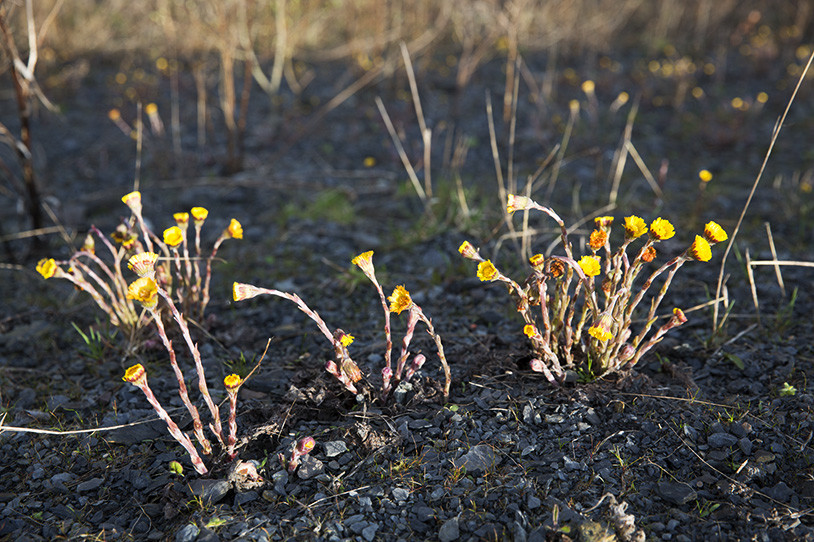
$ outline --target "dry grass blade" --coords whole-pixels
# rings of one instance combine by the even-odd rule
[[[716,299],[720,297],[724,276],[727,259],[756,190],[765,170],[768,160],[771,155],[782,127],[788,115],[788,113],[807,74],[814,59],[814,52],[812,52],[801,74],[783,113],[774,129],[770,143],[757,176],[752,186],[737,223],[730,237],[722,258],[715,295]],[[718,331],[719,304],[715,304],[713,311],[713,332]]]
[[[752,269],[750,254],[748,247],[745,251],[745,256],[747,275],[750,287],[750,289],[755,309],[758,322],[760,322],[760,310],[758,297],[757,295],[756,286]]]
[[[777,261],[777,254],[774,242],[770,224],[766,221],[765,225],[769,244],[771,253],[774,261]],[[786,292],[782,275],[780,269],[780,265],[775,265],[774,267],[777,280],[778,284],[781,289],[783,295],[785,298]]]
[[[401,160],[403,165],[418,196],[425,205],[428,205],[427,195],[419,180],[415,171],[407,156],[401,141],[396,132],[389,115],[381,99],[377,95],[375,102]]]

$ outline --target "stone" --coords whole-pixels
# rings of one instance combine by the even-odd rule
[[[697,498],[697,493],[689,485],[681,483],[665,482],[661,482],[656,485],[656,493],[666,502],[677,505],[683,505]]]
[[[205,503],[214,504],[222,500],[231,489],[231,484],[224,480],[198,479],[190,481],[188,486],[194,495],[201,498]]]
[[[707,444],[714,448],[725,448],[733,446],[738,442],[738,438],[731,434],[722,432],[720,433],[714,433],[710,435],[707,439]]]
[[[445,521],[439,530],[438,535],[440,542],[452,542],[458,539],[460,534],[459,529],[459,522],[457,517]]]
[[[199,534],[201,530],[194,524],[187,524],[177,532],[175,538],[175,542],[191,542],[195,541]]]
[[[451,461],[455,468],[459,469],[463,468],[468,473],[486,472],[499,464],[499,459],[492,447],[486,444],[480,444],[473,447],[465,454],[456,460]]]
[[[323,444],[323,449],[326,457],[331,458],[335,457],[349,450],[345,442],[340,440],[336,441],[327,442]]]

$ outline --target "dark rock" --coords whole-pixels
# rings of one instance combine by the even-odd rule
[[[696,491],[686,484],[670,482],[661,482],[656,485],[656,492],[662,499],[672,504],[679,505],[683,505],[697,498],[697,494]]]

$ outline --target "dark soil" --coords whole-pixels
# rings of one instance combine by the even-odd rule
[[[501,119],[503,80],[501,63],[487,64],[459,97],[441,63],[422,62],[418,79],[428,123],[435,130],[433,161],[437,203],[426,213],[405,175],[374,104],[381,95],[414,160],[423,155],[405,79],[396,76],[358,94],[314,123],[317,110],[358,74],[343,66],[314,66],[317,78],[300,97],[285,93],[273,104],[256,92],[249,115],[244,172],[224,176],[223,129],[214,105],[208,146],[196,148],[194,84],[190,75],[180,74],[183,157],[173,155],[171,138],[146,131],[140,182],[146,216],[158,232],[172,224],[170,214],[199,204],[211,210],[203,235],[210,243],[233,216],[244,224],[245,239],[225,242],[214,267],[212,301],[196,334],[214,396],[224,400],[223,375],[250,370],[271,338],[269,352],[238,398],[239,460],[255,462],[262,483],[235,474],[223,455],[205,459],[212,473],[202,479],[137,389],[121,381],[125,369],[137,361],[149,366],[151,388],[183,428],[189,430],[165,354],[154,338],[134,354],[87,297],[55,279],[45,282],[33,269],[40,257],[66,258],[73,249],[56,234],[46,238],[47,250],[33,251],[28,240],[8,240],[0,294],[0,387],[6,426],[67,431],[133,424],[125,428],[70,435],[4,431],[0,437],[0,538],[4,540],[516,540],[814,540],[814,393],[807,377],[814,372],[812,268],[782,267],[782,291],[770,267],[755,267],[758,321],[743,261],[771,259],[764,222],[770,223],[779,260],[812,260],[814,245],[810,136],[814,103],[806,86],[794,105],[727,265],[727,295],[735,303],[723,331],[713,336],[711,308],[689,312],[690,322],[672,333],[631,372],[555,388],[528,367],[529,352],[520,320],[502,286],[480,283],[456,248],[468,238],[503,269],[521,278],[521,259],[502,222],[483,100],[487,90],[493,99],[504,175],[509,148],[508,125]],[[544,181],[533,194],[572,224],[608,203],[612,165],[631,103],[612,114],[610,105],[621,90],[640,101],[631,141],[664,192],[658,199],[630,158],[621,181],[617,208],[601,214],[669,218],[679,233],[662,249],[679,254],[706,220],[715,220],[732,232],[771,137],[771,130],[795,83],[785,69],[794,56],[781,53],[771,62],[730,54],[714,76],[688,76],[706,95],[676,103],[678,79],[653,75],[643,57],[583,58],[561,65],[552,94],[536,98],[527,81],[520,89],[513,165],[521,186],[562,139],[572,98],[583,104],[551,199]],[[128,211],[119,198],[133,189],[135,144],[106,118],[113,106],[132,124],[136,108],[114,81],[117,64],[92,58],[86,74],[78,61],[48,68],[56,82],[45,89],[63,113],[39,112],[34,133],[42,189],[68,237],[78,246],[91,223],[108,233]],[[442,375],[433,345],[420,326],[414,344],[429,360],[393,403],[356,399],[322,368],[332,351],[311,322],[289,302],[267,297],[235,304],[229,299],[233,280],[297,293],[327,321],[357,337],[350,349],[371,389],[379,387],[384,345],[379,297],[349,260],[364,250],[375,250],[376,270],[386,292],[404,283],[443,339],[454,380],[448,404],[441,400]],[[709,263],[690,262],[679,271],[663,307],[702,305],[714,295],[723,244]],[[169,127],[169,82],[145,66],[148,77],[132,87],[144,101],[155,101]],[[461,174],[472,215],[462,216],[448,153],[458,134],[471,144]],[[277,458],[305,435],[318,442],[297,472],[288,474]],[[0,199],[3,234],[27,229],[12,197]],[[536,250],[543,251],[558,236],[550,220],[532,216]],[[598,103],[594,111],[578,85],[586,78],[596,80]],[[547,59],[528,57],[529,73],[542,82]],[[696,175],[705,167],[715,176],[703,191]],[[177,349],[192,391],[192,361]],[[87,345],[71,324],[101,337]],[[405,318],[393,317],[397,352]],[[131,73],[140,62],[116,58],[121,70]],[[6,99],[1,121],[15,125]],[[732,108],[734,96],[749,103],[746,111]],[[170,461],[181,461],[183,476],[170,471]],[[785,383],[797,389],[793,396],[779,393]],[[755,97],[764,90],[770,97],[764,106]],[[574,232],[575,245],[588,232]]]

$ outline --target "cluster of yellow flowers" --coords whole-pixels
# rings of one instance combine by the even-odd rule
[[[669,220],[659,217],[649,224],[641,217],[634,215],[625,217],[623,222],[624,238],[617,250],[610,249],[610,233],[615,217],[603,216],[595,218],[595,228],[588,236],[587,246],[592,252],[575,259],[564,223],[552,209],[540,205],[526,196],[508,195],[507,212],[529,209],[541,211],[555,220],[560,227],[565,255],[547,257],[537,253],[529,259],[533,272],[523,285],[519,284],[499,271],[492,261],[482,258],[477,250],[466,240],[459,248],[461,256],[478,262],[476,275],[481,281],[502,281],[517,301],[517,309],[526,322],[523,332],[531,341],[537,357],[531,367],[542,372],[553,382],[562,381],[566,370],[579,370],[594,376],[632,366],[671,329],[686,322],[686,315],[677,307],[667,322],[647,342],[643,341],[656,320],[655,314],[676,272],[686,261],[693,260],[704,262],[711,260],[711,245],[727,240],[727,234],[719,224],[710,221],[684,252],[674,257],[654,271],[643,281],[637,281],[640,271],[657,257],[656,244],[675,237],[675,228]],[[665,273],[666,277],[660,291],[654,295],[644,328],[634,337],[630,329],[633,313],[656,278]],[[631,244],[646,235],[645,245],[628,255]],[[534,315],[530,308],[540,305],[540,316]],[[602,280],[597,286],[594,281],[601,276]]]

